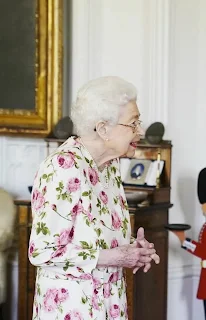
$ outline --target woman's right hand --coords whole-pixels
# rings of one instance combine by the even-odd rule
[[[144,230],[141,226],[137,231],[137,236],[134,242],[132,243],[136,242],[136,246],[139,248],[154,248],[154,244],[147,241],[145,237]],[[133,274],[135,274],[142,266],[144,272],[148,272],[148,271],[151,267],[151,262],[147,262],[149,263],[144,263],[146,264],[139,263],[138,266],[133,269]],[[156,253],[151,256],[151,257],[155,264],[159,264],[160,262],[160,257]]]
[[[135,242],[134,244],[125,245],[117,248],[115,249],[119,249],[119,258],[118,262],[119,264],[118,266],[129,268],[141,267],[147,263],[151,262],[152,260],[151,256],[155,254],[156,250],[153,248],[138,248]]]
[[[131,244],[125,245],[111,249],[106,249],[100,250],[99,258],[98,260],[97,267],[123,267],[130,268],[141,267],[146,263],[151,262],[152,258],[150,257],[155,254],[156,250],[153,248],[138,248],[135,243]]]

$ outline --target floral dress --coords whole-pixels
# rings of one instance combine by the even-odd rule
[[[32,206],[33,222],[29,247],[29,258],[31,263],[37,267],[36,284],[33,311],[33,319],[44,320],[87,320],[92,319],[99,320],[128,319],[127,313],[126,290],[122,268],[112,267],[102,268],[96,267],[100,250],[112,248],[130,243],[131,232],[128,209],[119,171],[119,160],[115,159],[109,163],[102,173],[97,168],[89,152],[72,136],[42,163],[35,178],[32,194]]]

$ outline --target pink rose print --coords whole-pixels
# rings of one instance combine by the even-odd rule
[[[117,212],[115,211],[113,211],[112,214],[112,225],[114,228],[115,229],[120,229],[121,225],[121,220]]]
[[[36,307],[36,315],[38,315],[38,304]]]
[[[109,282],[113,283],[117,282],[119,278],[119,274],[118,271],[113,273],[112,273],[109,279]]]
[[[76,267],[78,271],[78,272],[83,273],[85,271],[80,267]],[[81,248],[81,247],[80,246],[80,248]]]
[[[113,304],[110,308],[109,312],[111,317],[114,319],[117,318],[119,318],[120,314],[120,308],[117,304]]]
[[[103,286],[103,292],[104,298],[109,298],[111,294],[111,284],[109,283],[105,283]]]
[[[111,246],[111,248],[115,248],[118,247],[118,243],[117,239],[113,238],[115,239],[112,239]]]
[[[84,212],[87,216],[90,222],[92,222],[94,218],[92,214],[91,213],[91,203],[88,208],[89,209],[84,211],[86,212]]]
[[[31,256],[35,249],[35,246],[33,241],[32,241],[29,246],[29,256]]]
[[[52,204],[51,207],[53,211],[56,211],[57,210],[57,206],[54,204]]]
[[[80,200],[72,209],[71,215],[73,220],[75,220],[76,216],[80,214],[81,212],[82,214],[83,208],[82,203]]]
[[[86,214],[90,222],[92,222],[94,218],[93,218],[92,214],[88,211],[86,211]]]
[[[64,246],[71,242],[73,240],[74,234],[74,227],[71,228],[73,229],[63,229],[60,234],[61,235],[57,236],[55,241],[57,246]]]
[[[76,278],[76,277],[70,274],[66,274],[67,279],[75,280]]]
[[[101,191],[99,195],[100,198],[102,202],[106,205],[108,202],[108,198],[107,194],[103,191]]]
[[[96,293],[95,295],[95,291],[92,298],[92,306],[95,310],[99,310],[100,308],[98,302],[98,298]]]
[[[62,155],[58,155],[57,159],[58,163],[61,168],[66,169],[73,167],[74,163],[75,163],[74,158],[74,154],[70,152],[69,152],[65,155],[66,154]]]
[[[62,289],[59,289],[57,295],[57,299],[59,302],[63,302],[67,300],[69,296],[68,290],[64,288],[60,288]]]
[[[121,195],[119,196],[120,204],[121,208],[124,209],[125,209],[125,203],[123,197]]]
[[[69,296],[68,291],[68,290],[62,288],[58,290],[56,289],[48,289],[45,295],[43,303],[44,307],[44,308],[47,312],[51,312],[55,310],[60,304],[61,303],[67,300]]]
[[[64,320],[83,320],[83,317],[81,313],[77,310],[72,310],[74,311],[70,311],[64,318]]]
[[[94,289],[97,289],[101,287],[101,283],[99,279],[98,281],[98,279],[93,277],[93,281]]]
[[[62,247],[61,247],[56,250],[52,253],[51,258],[53,258],[62,256],[66,253],[67,249],[67,248],[68,247],[64,246]]]
[[[47,187],[45,186],[42,191],[42,194],[45,195],[47,191]]]
[[[92,275],[90,274],[82,274],[82,276],[81,274],[79,278],[85,280],[91,280],[92,279]]]
[[[98,176],[97,171],[93,168],[89,168],[88,171],[89,177],[91,184],[95,186],[97,184],[98,180]]]
[[[34,210],[38,210],[44,205],[45,201],[43,194],[36,189],[35,189],[32,194],[32,203]]]
[[[58,306],[58,302],[57,298],[58,290],[56,289],[48,289],[46,293],[44,298],[43,305],[44,309],[48,312],[51,312],[55,310]]]
[[[69,193],[74,192],[80,189],[80,180],[77,178],[73,178],[69,179],[69,180],[67,184],[67,190]]]

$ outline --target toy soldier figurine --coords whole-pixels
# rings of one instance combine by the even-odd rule
[[[193,240],[185,236],[185,232],[180,228],[179,230],[174,230],[174,228],[167,228],[170,230],[178,237],[181,243],[181,247],[183,248],[192,254],[200,258],[201,258],[201,271],[199,283],[199,286],[197,294],[197,298],[203,300],[204,306],[205,318],[206,320],[206,223],[204,223],[199,234],[199,238],[198,241]],[[206,168],[205,168],[200,171],[198,179],[198,194],[199,202],[200,202],[203,214],[206,218]]]

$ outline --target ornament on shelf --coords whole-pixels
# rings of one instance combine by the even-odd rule
[[[68,116],[66,116],[59,120],[59,121],[56,125],[53,130],[53,134],[55,138],[60,139],[66,139],[70,137],[72,135],[73,131],[73,123],[70,117]]]
[[[146,140],[150,143],[153,144],[158,144],[162,141],[164,134],[165,130],[164,125],[160,122],[156,122],[152,124],[151,124],[146,131],[145,136]]]

